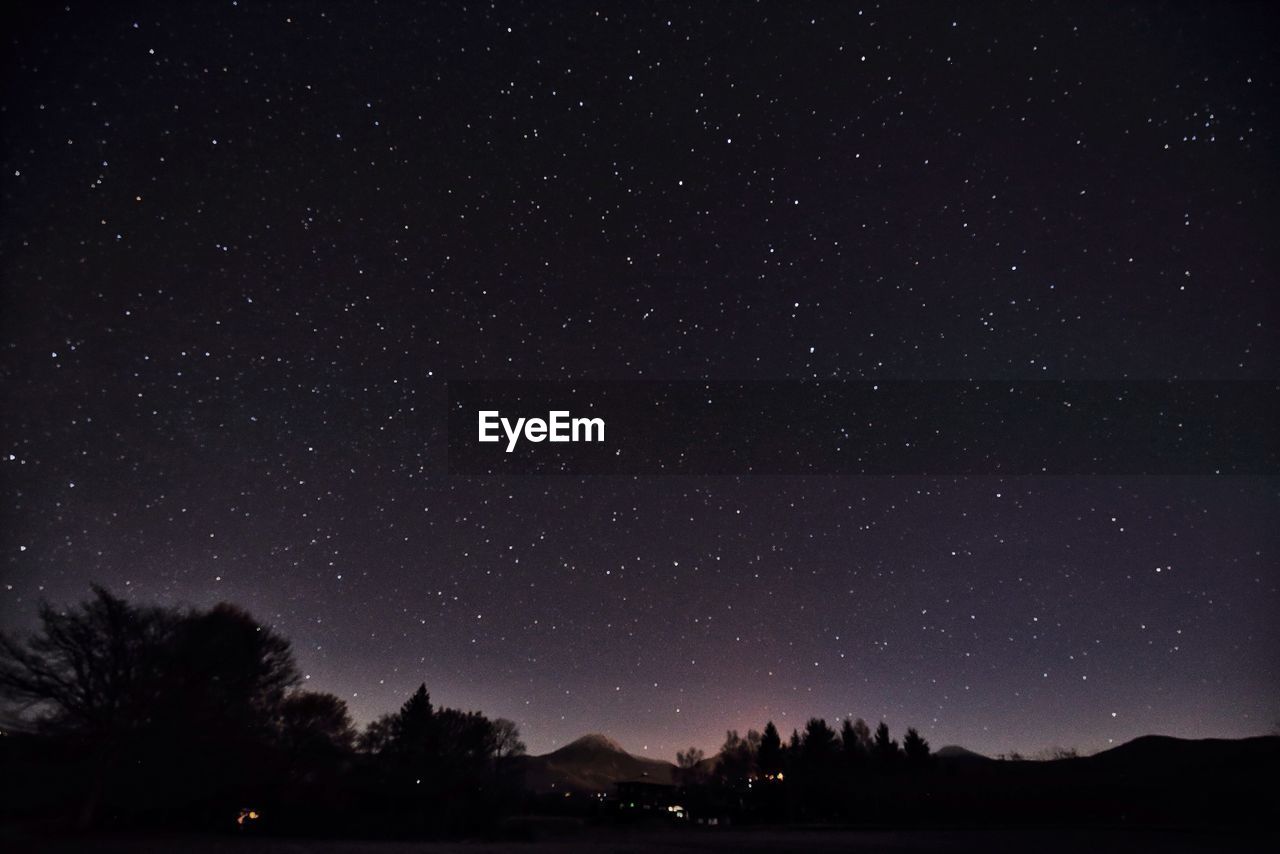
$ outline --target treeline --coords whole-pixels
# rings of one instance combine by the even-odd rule
[[[908,729],[899,745],[883,722],[872,732],[864,721],[845,719],[837,731],[817,717],[784,741],[771,721],[761,733],[729,731],[718,756],[707,760],[694,748],[678,753],[678,800],[691,817],[733,823],[820,822],[850,826],[935,827],[1037,825],[1188,826],[1246,829],[1269,825],[1275,769],[1280,761],[1280,737],[1186,741],[1152,735],[1088,758],[1058,747],[1029,762],[1018,758],[994,760],[963,751],[937,756],[915,729]]]
[[[525,749],[513,722],[432,705],[424,685],[395,713],[382,716],[358,734],[343,699],[304,688],[288,641],[234,605],[221,604],[205,611],[137,606],[96,587],[91,599],[64,612],[42,605],[38,630],[25,640],[0,635],[0,693],[6,699],[4,735],[0,742],[5,790],[0,808],[12,820],[88,828],[116,827],[227,828],[280,832],[384,835],[450,833],[488,826],[517,803],[522,789],[509,760]]]
[[[731,729],[716,757],[708,759],[695,747],[677,753],[678,776],[692,812],[758,821],[850,820],[865,818],[872,801],[887,791],[899,792],[926,781],[934,763],[928,742],[913,728],[907,730],[901,744],[891,736],[887,723],[881,722],[873,733],[863,719],[844,719],[838,732],[823,719],[811,718],[802,731],[794,729],[786,743],[771,720],[761,732],[750,730],[744,738]]]
[[[425,687],[358,733],[341,698],[305,689],[288,641],[235,605],[186,610],[133,604],[96,587],[90,600],[63,611],[41,606],[37,631],[22,639],[0,635],[0,688],[6,719],[0,739],[0,829],[228,829],[298,835],[427,836],[494,831],[509,813],[550,806],[526,795],[521,777],[523,745],[513,722],[433,705]],[[714,759],[693,748],[678,755],[679,787],[647,786],[647,814],[672,816],[676,802],[691,816],[745,823],[804,822],[907,826],[1040,822],[1067,823],[1258,825],[1269,812],[1274,769],[1280,761],[1280,738],[1193,742],[1147,738],[1091,758],[1058,755],[1045,762],[995,761],[975,756],[937,757],[917,731],[908,729],[899,744],[883,722],[873,731],[861,720],[843,720],[836,729],[816,717],[784,741],[773,722],[742,737],[732,730]],[[592,796],[590,814],[603,815],[608,805]],[[557,797],[556,813],[570,806],[570,799]]]

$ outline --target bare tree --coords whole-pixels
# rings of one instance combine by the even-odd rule
[[[503,718],[497,718],[492,724],[494,744],[494,755],[496,759],[501,760],[509,757],[523,755],[526,751],[526,745],[520,740],[518,727],[513,721]]]
[[[677,765],[682,769],[690,769],[696,767],[705,757],[704,751],[696,747],[691,747],[684,751],[677,751]]]
[[[690,785],[698,781],[701,775],[699,766],[705,757],[704,751],[696,747],[690,747],[684,751],[677,751],[676,755],[678,770],[678,776],[681,782],[686,785]]]
[[[13,727],[57,739],[90,759],[80,823],[92,824],[111,779],[125,770],[171,768],[182,763],[196,784],[208,778],[200,769],[218,768],[220,773],[244,772],[256,759],[255,751],[245,749],[280,723],[283,699],[300,678],[287,641],[234,605],[219,605],[207,611],[189,611],[134,605],[96,585],[89,600],[61,611],[43,603],[39,610],[39,629],[22,640],[0,634],[0,686]]]
[[[10,728],[44,731],[87,738],[101,745],[127,735],[128,730],[144,722],[163,690],[160,652],[172,639],[176,620],[160,609],[134,606],[95,585],[92,599],[62,612],[43,602],[39,608],[40,629],[24,641],[0,633],[0,690],[10,702],[6,714]]]

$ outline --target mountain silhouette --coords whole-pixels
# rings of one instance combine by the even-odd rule
[[[563,758],[578,756],[596,756],[600,754],[623,754],[627,752],[618,742],[601,733],[589,733],[546,755],[552,755]]]
[[[616,741],[602,734],[595,733],[584,736],[545,755],[521,757],[526,786],[534,792],[549,792],[566,791],[582,793],[612,793],[615,782],[629,780],[647,780],[655,783],[670,784],[674,781],[675,766],[671,762],[634,756],[621,747]]]
[[[951,767],[987,767],[999,778],[1019,767],[1035,772],[1035,778],[1070,780],[1076,777],[1156,781],[1174,772],[1200,772],[1229,768],[1238,773],[1257,774],[1260,764],[1280,764],[1280,739],[1269,737],[1235,740],[1212,739],[1190,740],[1164,736],[1144,736],[1091,756],[1030,762],[1000,762],[955,744],[940,748],[934,756]],[[544,755],[519,757],[527,787],[534,792],[612,793],[614,784],[621,781],[645,780],[665,784],[675,784],[677,777],[674,763],[631,755],[615,739],[593,732]],[[714,769],[717,756],[704,758],[699,768],[707,775]]]
[[[1079,760],[1068,760],[1112,776],[1135,780],[1160,780],[1179,775],[1194,775],[1205,781],[1226,773],[1239,780],[1249,777],[1263,778],[1280,763],[1280,736],[1263,736],[1240,739],[1184,739],[1167,736],[1150,735],[1140,737],[1110,749]]]
[[[938,759],[949,762],[958,762],[971,761],[976,762],[993,761],[988,757],[958,745],[948,745],[940,748],[934,754]]]

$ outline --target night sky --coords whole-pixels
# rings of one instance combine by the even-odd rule
[[[360,722],[394,709],[424,680],[436,702],[516,719],[533,753],[600,730],[636,753],[667,758],[690,743],[712,751],[727,730],[855,715],[990,753],[1065,745],[1091,751],[1149,732],[1192,737],[1261,735],[1280,723],[1280,483],[1269,477],[462,477],[445,474],[445,381],[467,379],[1278,379],[1277,274],[1280,29],[1270,4],[850,4],[241,3],[33,4],[6,14],[3,96],[0,626],[30,628],[39,599],[72,604],[96,581],[139,601],[200,606],[236,601],[291,639],[309,686],[343,696]]]

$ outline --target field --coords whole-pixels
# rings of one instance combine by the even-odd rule
[[[647,852],[813,852],[889,852],[896,854],[979,851],[988,852],[1126,852],[1157,851],[1162,852],[1277,851],[1280,834],[1250,835],[1186,831],[1036,828],[1000,830],[862,831],[833,829],[656,830],[651,831],[614,829],[590,830],[552,840],[525,842],[395,842],[325,841],[223,837],[131,837],[65,840],[51,845],[44,839],[37,848],[7,847],[10,851],[87,852],[94,854],[166,854],[170,852],[192,852],[196,854],[229,854],[549,854],[599,852],[606,854],[643,854]]]

